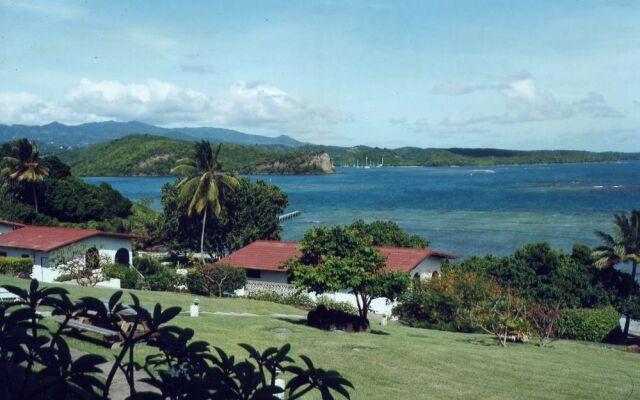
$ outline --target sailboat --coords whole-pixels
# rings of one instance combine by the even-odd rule
[[[371,168],[370,167],[370,166],[367,161],[368,161],[368,157],[365,157],[365,164],[364,168],[367,169]]]
[[[381,163],[376,166],[379,168],[384,166],[384,157],[381,158]]]

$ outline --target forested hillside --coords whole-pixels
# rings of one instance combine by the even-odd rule
[[[150,135],[134,135],[80,149],[58,152],[58,156],[71,166],[74,176],[120,176],[169,175],[177,160],[190,156],[193,144],[192,142]],[[296,150],[279,146],[247,146],[232,144],[224,144],[220,156],[224,169],[231,172],[244,173],[310,174],[331,172],[322,169],[320,164],[311,162],[318,155],[316,150]]]

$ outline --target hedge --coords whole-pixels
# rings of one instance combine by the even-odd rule
[[[29,258],[7,257],[0,257],[0,274],[4,274],[8,275],[15,276],[23,275],[30,276],[33,270],[33,261]]]
[[[620,330],[619,323],[620,314],[611,306],[591,309],[567,309],[562,311],[558,327],[559,336],[568,339],[601,342],[615,334]]]

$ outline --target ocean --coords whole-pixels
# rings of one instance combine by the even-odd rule
[[[640,160],[619,163],[520,165],[481,167],[387,167],[366,169],[338,168],[336,174],[317,176],[250,176],[279,186],[289,197],[288,211],[299,210],[303,214],[283,223],[283,239],[299,240],[306,230],[316,225],[348,224],[357,219],[372,220],[393,220],[409,232],[423,236],[431,241],[431,247],[459,254],[465,257],[490,253],[498,255],[509,254],[526,243],[547,241],[556,248],[570,250],[574,243],[597,245],[594,230],[612,231],[612,213],[640,207]],[[163,183],[175,181],[173,177],[87,177],[86,181],[93,183],[106,182],[132,200],[150,199],[153,208],[160,209],[160,191]]]

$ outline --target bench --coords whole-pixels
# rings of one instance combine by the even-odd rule
[[[71,319],[67,323],[67,327],[81,331],[85,331],[97,334],[103,337],[109,342],[116,342],[121,340],[120,334],[119,332],[86,323]],[[62,320],[57,320],[58,323],[62,324]]]
[[[0,288],[0,303],[9,302],[15,302],[21,300],[20,297],[10,292],[3,288]]]

